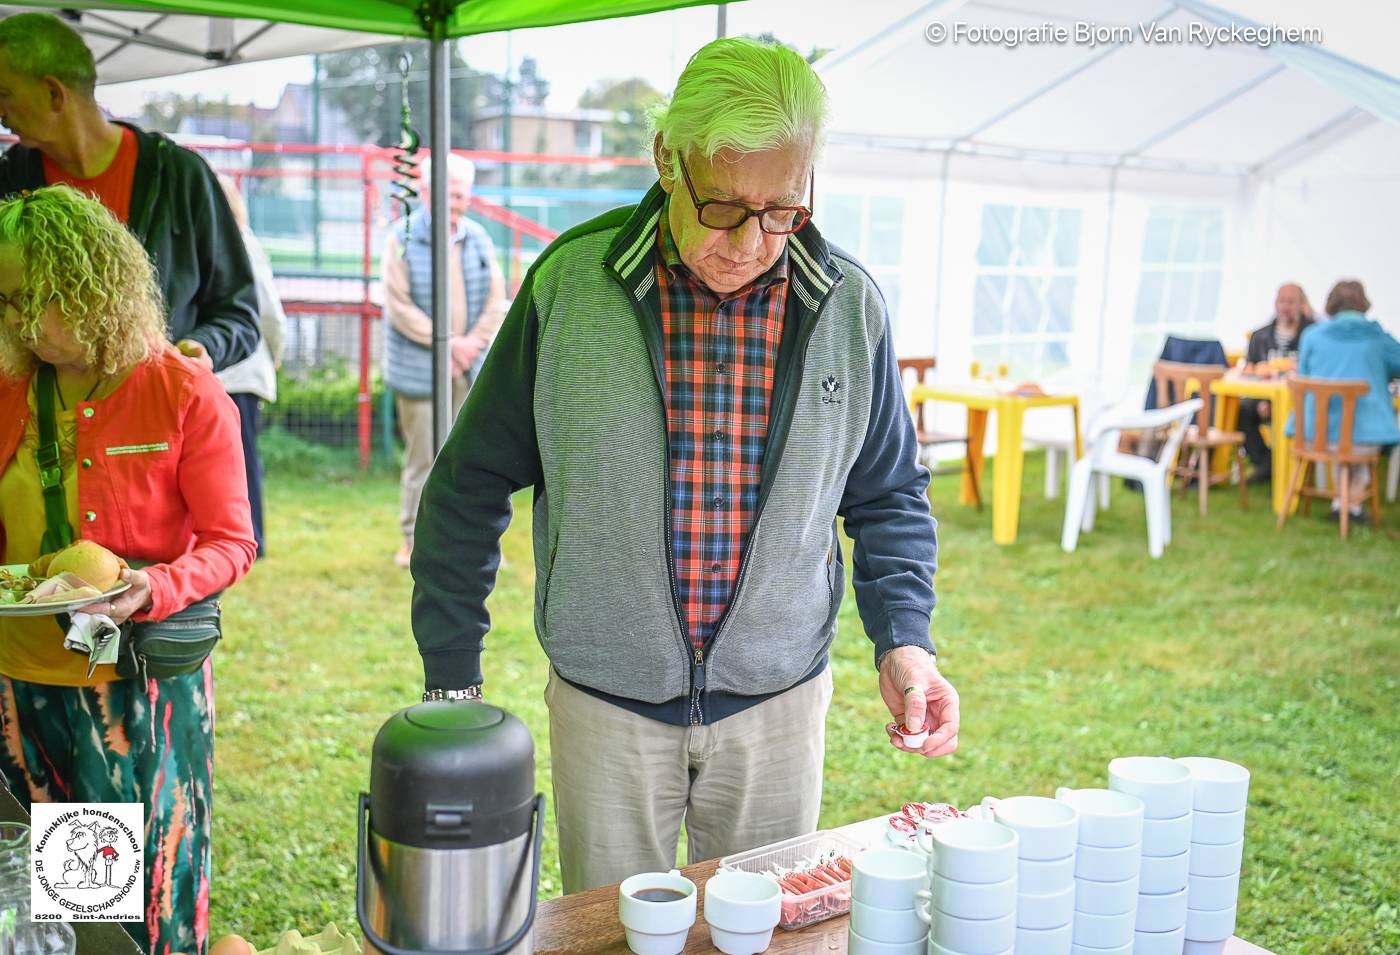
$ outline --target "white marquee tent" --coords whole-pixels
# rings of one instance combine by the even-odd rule
[[[1220,340],[1229,352],[1242,351],[1247,331],[1268,321],[1277,284],[1300,281],[1319,313],[1333,281],[1361,277],[1374,304],[1371,315],[1400,333],[1400,80],[1358,60],[1382,63],[1385,51],[1370,38],[1395,35],[1400,9],[1341,2],[1272,24],[1189,0],[945,0],[912,7],[818,64],[833,97],[833,117],[817,204],[823,226],[869,263],[892,303],[901,355],[936,354],[947,380],[965,379],[974,360],[986,374],[1005,362],[1010,377],[1068,384],[1106,399],[1137,394],[1166,333]],[[1308,44],[1222,42],[1206,47],[1207,32],[1233,26],[1314,28]],[[1290,5],[1244,2],[1257,17]],[[1074,43],[1083,23],[1106,43]],[[1330,50],[1330,36],[1342,39],[1356,60]],[[1069,42],[1044,42],[1057,28],[1069,32]],[[1166,29],[1158,42],[1146,42],[1142,30]]]

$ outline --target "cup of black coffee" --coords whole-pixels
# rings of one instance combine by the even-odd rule
[[[691,926],[695,923],[697,912],[697,891],[696,884],[674,869],[667,873],[644,873],[632,876],[621,883],[619,894],[619,916],[626,932],[628,946],[635,955],[677,955],[685,946]]]

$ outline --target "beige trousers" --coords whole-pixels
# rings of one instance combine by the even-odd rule
[[[404,542],[411,550],[414,540],[414,528],[422,490],[434,460],[432,421],[432,402],[428,399],[415,399],[396,394],[395,401],[405,448],[401,476],[401,497],[400,524]],[[453,379],[453,419],[455,419],[467,397],[471,383],[468,374]]]
[[[833,694],[830,668],[809,682],[730,717],[706,726],[675,726],[648,719],[584,693],[552,673],[544,695],[549,709],[553,791],[564,893],[615,883],[636,873],[674,868],[682,822],[686,826],[688,863],[722,856],[815,831],[820,809],[826,714]]]

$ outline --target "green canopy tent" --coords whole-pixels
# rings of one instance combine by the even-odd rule
[[[147,60],[166,64],[166,74],[259,59],[342,48],[389,37],[421,38],[429,44],[430,142],[449,146],[449,44],[452,39],[484,33],[638,15],[713,3],[717,0],[296,0],[137,0],[133,2],[86,2],[79,0],[27,0],[25,7],[61,10],[93,44],[103,82],[162,74],[136,57],[125,74],[114,78],[108,65],[124,50],[134,50]],[[431,182],[433,286],[434,447],[441,448],[451,424],[446,254],[449,247],[446,177],[438,177]],[[18,12],[18,8],[0,5],[0,15]]]

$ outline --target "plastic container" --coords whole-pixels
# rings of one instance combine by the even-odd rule
[[[828,831],[818,832],[725,857],[720,860],[720,869],[765,874],[776,868],[793,869],[803,862],[833,852],[853,861],[856,855],[863,851],[863,847],[847,837]],[[782,904],[779,927],[785,930],[796,930],[836,916],[848,914],[851,907],[851,884],[850,879],[797,895],[784,888],[781,897]]]

